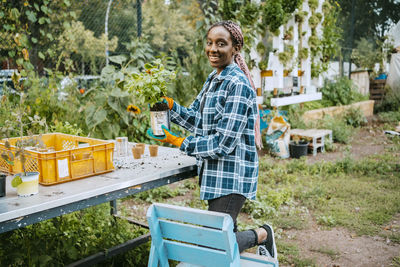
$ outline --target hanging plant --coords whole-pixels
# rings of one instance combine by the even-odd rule
[[[282,7],[285,12],[289,14],[291,14],[301,5],[302,1],[303,0],[283,0],[282,3]]]
[[[318,37],[314,35],[310,36],[308,40],[308,44],[311,50],[313,50],[317,51],[319,46],[320,46],[321,43]]]
[[[313,29],[315,29],[317,27],[321,20],[317,15],[313,13],[309,18],[308,21],[309,26]],[[322,19],[322,14],[321,17]]]
[[[293,38],[293,28],[294,30],[293,26],[291,26],[285,31],[284,35],[283,40],[292,40]]]
[[[301,48],[299,51],[299,55],[298,55],[300,60],[304,60],[308,58],[309,52],[308,48]]]
[[[318,8],[319,2],[318,0],[308,0],[308,5],[311,10],[316,10]]]
[[[321,23],[323,16],[321,13],[317,12],[315,14],[318,18]]]
[[[294,47],[292,45],[288,45],[286,46],[285,47],[285,51],[278,54],[278,57],[280,61],[284,66],[286,68],[287,68],[293,57],[294,53]]]
[[[282,52],[281,51],[278,55],[279,61],[286,67],[289,62],[291,58],[289,53],[286,51]]]
[[[238,19],[241,25],[256,25],[259,17],[260,9],[258,5],[254,3],[248,2],[250,3],[245,4],[240,10]]]
[[[260,61],[258,64],[259,69],[262,70],[267,70],[268,66],[268,59],[267,59]]]
[[[328,13],[332,7],[332,5],[328,2],[330,1],[324,1],[324,3],[322,5],[322,10],[324,14]]]
[[[295,16],[295,22],[299,23],[300,24],[304,22],[306,17],[307,17],[308,13],[307,11],[300,11],[296,13]]]
[[[263,5],[262,12],[262,22],[267,25],[268,25],[271,32],[274,32],[279,29],[279,27],[285,23],[286,23],[287,19],[287,15],[283,9],[280,1],[268,1]]]
[[[266,51],[266,48],[262,41],[258,42],[258,43],[256,47],[256,51],[257,51],[259,55],[264,56]]]

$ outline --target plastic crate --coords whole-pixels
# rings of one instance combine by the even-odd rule
[[[46,149],[26,148],[27,156],[25,165],[26,171],[36,171],[40,172],[39,183],[43,185],[52,185],[70,181],[109,172],[114,170],[113,162],[114,144],[112,141],[108,141],[59,133],[51,133],[41,135],[42,142],[46,145]],[[14,161],[14,165],[10,165],[0,157],[0,171],[14,174],[22,172],[22,165],[17,157]],[[15,143],[21,138],[9,138],[11,152],[15,152]],[[7,150],[4,144],[5,138],[0,142],[0,154]]]

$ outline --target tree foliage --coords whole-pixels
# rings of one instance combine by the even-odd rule
[[[2,28],[0,32],[0,49],[0,59],[5,59],[10,60],[19,65],[16,61],[21,55],[22,49],[26,49],[36,67],[41,66],[40,62],[53,59],[57,57],[56,50],[56,39],[60,33],[63,25],[76,17],[75,12],[68,10],[71,4],[69,0],[62,0],[50,1],[46,0],[30,1],[17,0],[19,1],[2,1],[2,8],[0,11],[0,24]]]
[[[64,32],[58,37],[59,45],[58,50],[66,56],[77,58],[76,62],[81,62],[83,66],[87,62],[89,62],[91,67],[92,73],[96,73],[99,65],[99,61],[104,64],[105,58],[105,45],[108,41],[108,51],[114,51],[117,47],[118,43],[118,39],[115,35],[111,40],[108,40],[104,33],[98,38],[94,37],[94,32],[86,29],[81,21],[74,21],[70,25],[66,26]],[[80,70],[77,66],[75,69]],[[84,75],[84,67],[82,71]]]
[[[400,2],[396,0],[337,0],[341,8],[339,23],[343,31],[343,44],[350,48],[354,43],[362,38],[366,38],[368,40],[374,40],[379,39],[382,41],[385,35],[392,25],[400,20]],[[352,26],[351,13],[352,15],[352,1],[354,1],[354,31],[351,30]],[[351,35],[352,31],[354,35],[352,39]],[[353,44],[351,41],[353,38]]]

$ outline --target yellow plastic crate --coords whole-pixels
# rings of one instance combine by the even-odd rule
[[[97,139],[77,136],[59,133],[42,134],[42,142],[46,145],[46,149],[26,148],[28,154],[25,165],[26,171],[36,171],[40,172],[39,182],[43,185],[52,185],[70,181],[109,172],[114,170],[113,162],[114,142]],[[22,172],[22,165],[18,158],[14,160],[14,165],[10,165],[0,157],[0,171],[14,174]],[[21,138],[9,138],[11,152],[15,152],[15,143]],[[0,143],[0,154],[7,150],[4,144],[5,138]]]

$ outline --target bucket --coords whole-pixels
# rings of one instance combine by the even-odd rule
[[[292,140],[289,144],[289,150],[291,159],[292,158],[299,158],[302,156],[306,156],[308,152],[308,148],[309,142],[303,141],[299,141],[297,144],[293,141]]]

